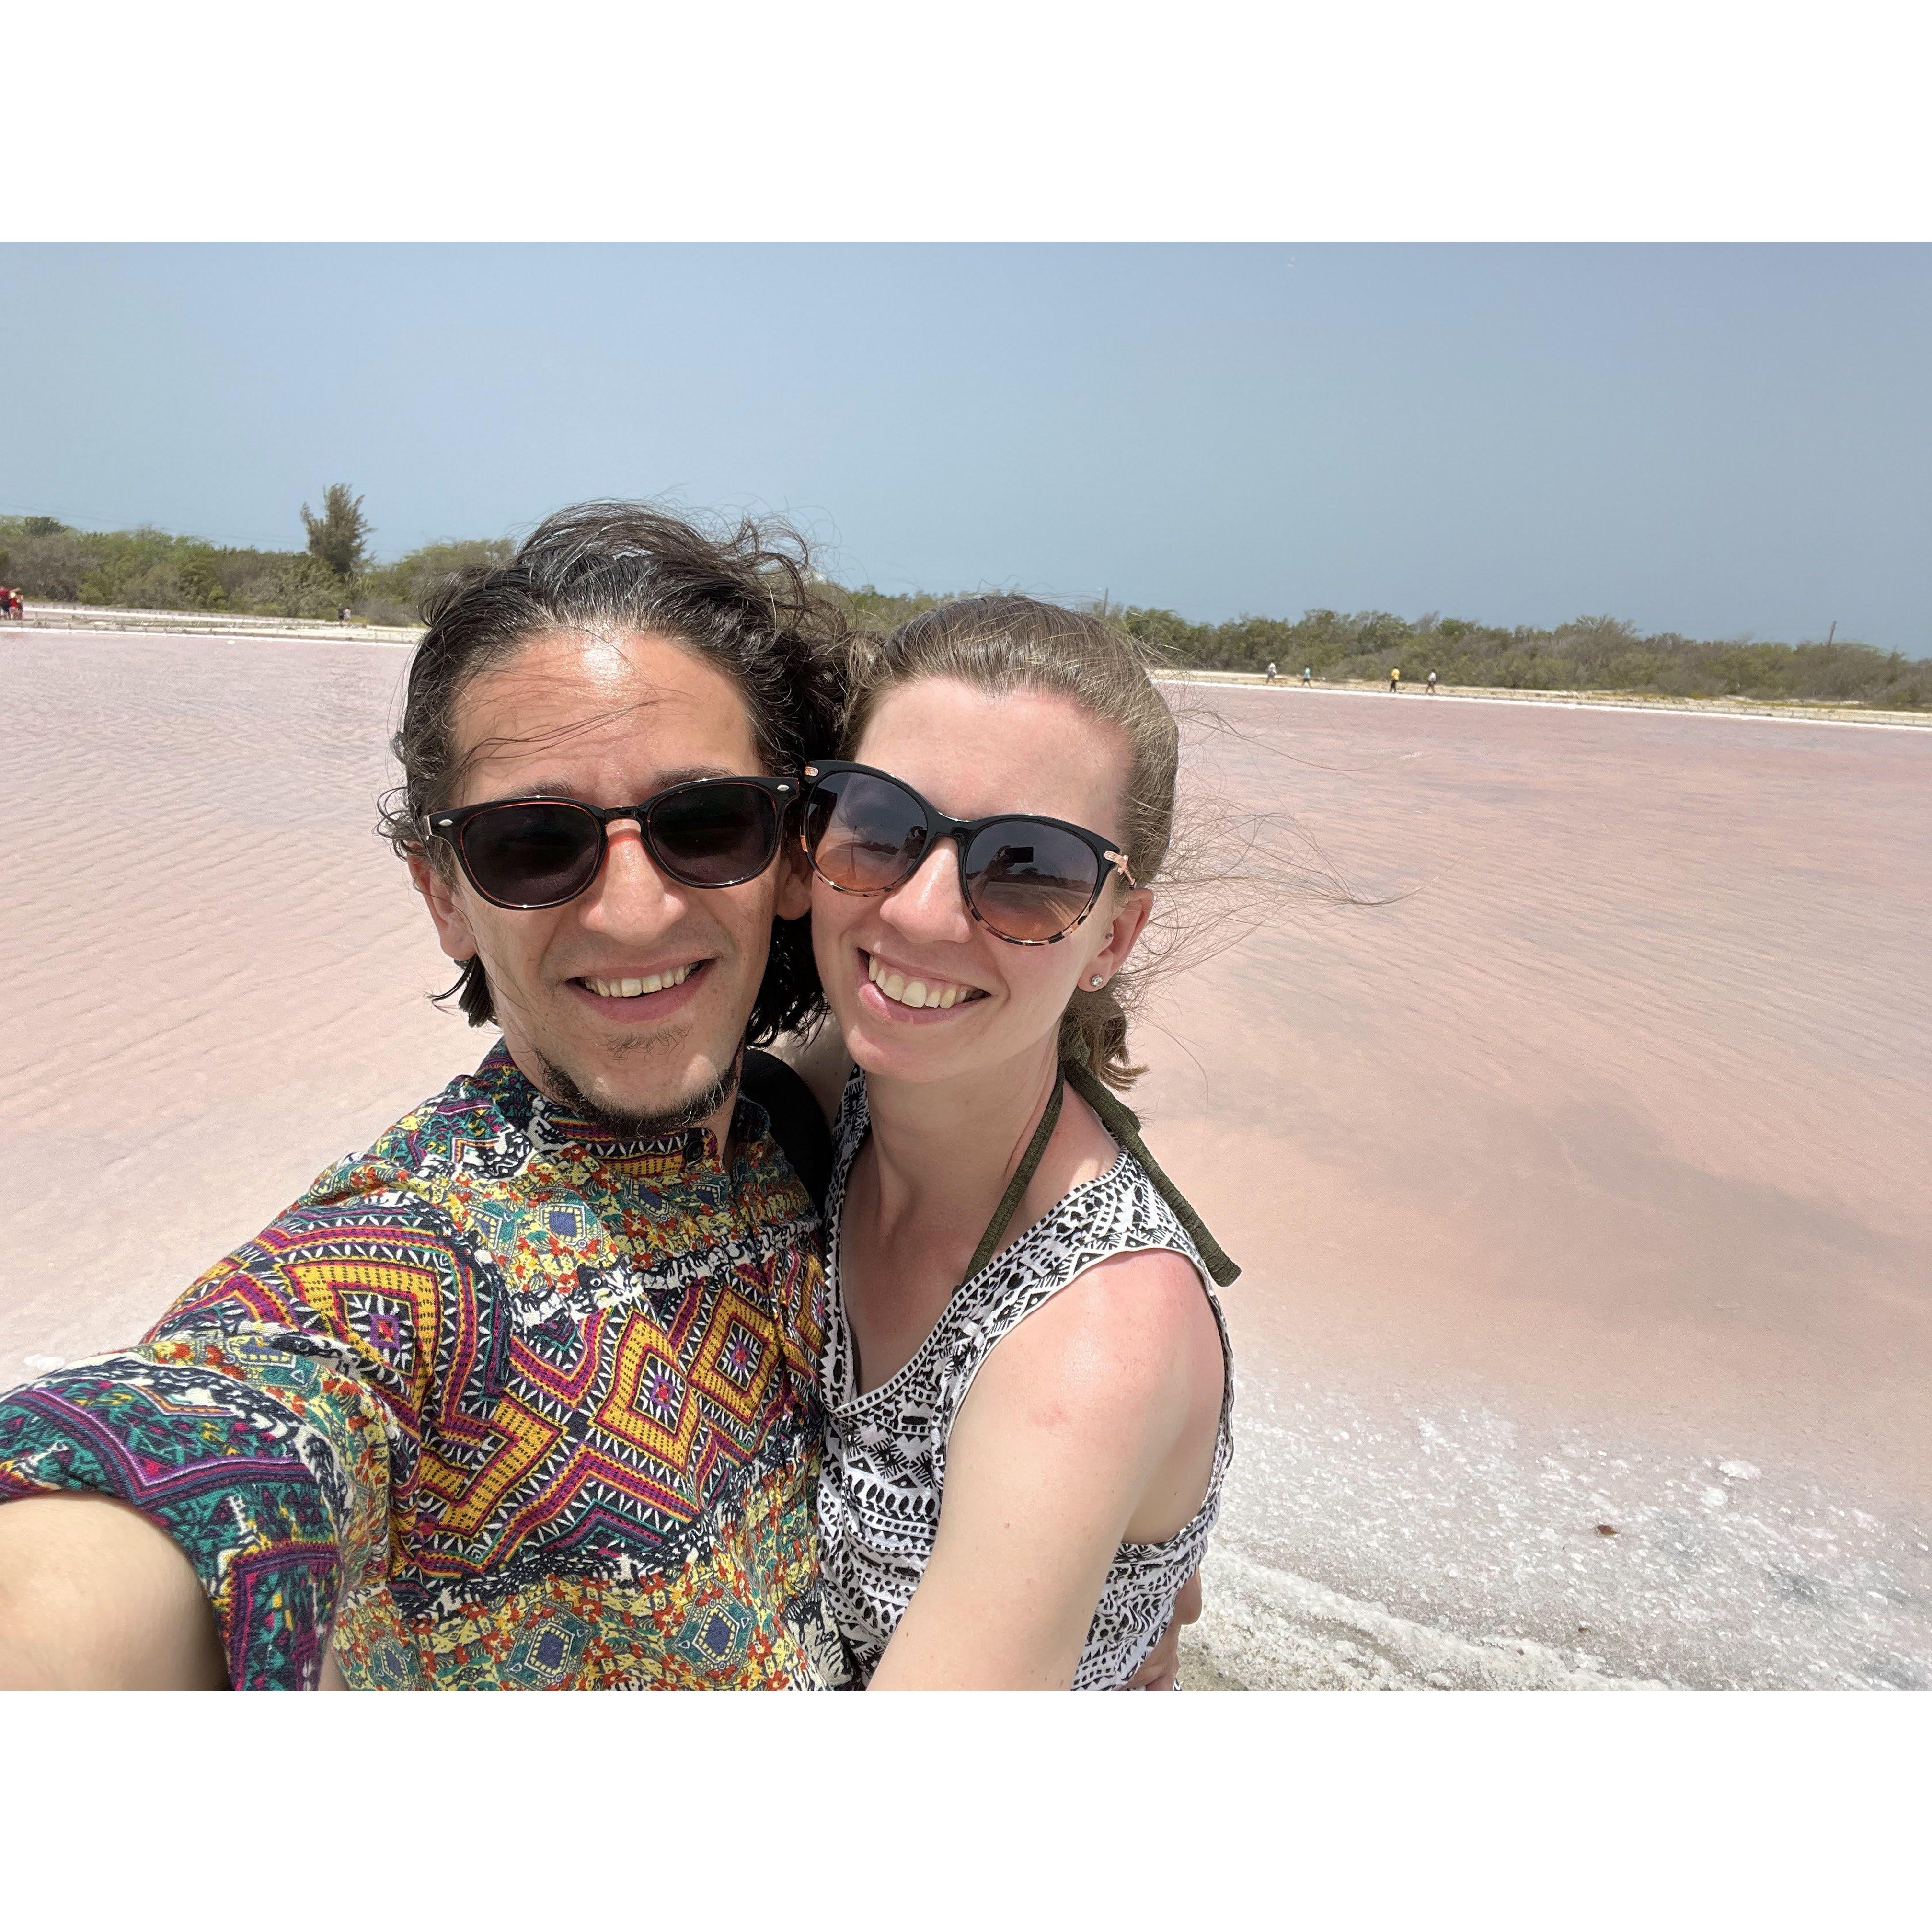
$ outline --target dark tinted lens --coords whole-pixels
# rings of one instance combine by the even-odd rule
[[[806,823],[806,848],[817,870],[831,884],[848,892],[870,892],[888,890],[911,874],[924,855],[927,838],[924,812],[912,794],[894,782],[865,774],[838,773],[818,782],[808,801]]]
[[[778,838],[778,812],[773,798],[758,788],[726,782],[705,784],[673,792],[651,811],[649,836],[664,871],[686,884],[711,888],[742,883],[760,874],[775,856]]]
[[[587,813],[564,803],[506,804],[480,813],[466,824],[462,836],[462,854],[472,880],[484,896],[514,907],[537,908],[561,903],[584,889],[597,872],[604,838],[600,824]]]
[[[998,823],[983,829],[970,840],[967,856],[968,891],[974,910],[992,930],[1010,939],[1036,941],[1050,939],[1069,929],[1085,912],[1094,898],[1101,862],[1088,845],[1066,832],[1042,823],[1021,820]]]

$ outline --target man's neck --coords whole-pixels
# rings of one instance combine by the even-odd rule
[[[614,1110],[586,1093],[568,1072],[538,1055],[538,1070],[533,1072],[512,1048],[511,1054],[526,1079],[544,1096],[573,1120],[580,1120],[616,1139],[630,1141],[669,1138],[698,1130],[708,1133],[721,1163],[728,1164],[731,1151],[730,1139],[742,1063],[742,1048],[723,1076],[686,1105],[653,1112]]]

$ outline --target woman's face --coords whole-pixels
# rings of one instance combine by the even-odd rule
[[[827,998],[855,1062],[871,1073],[926,1082],[980,1070],[1029,1055],[1056,1037],[1060,1018],[1076,989],[1120,969],[1145,921],[1152,895],[1109,881],[1085,922],[1054,945],[1020,946],[1001,940],[974,918],[962,898],[956,841],[944,838],[903,885],[876,897],[844,893],[813,876],[813,944]],[[1066,820],[1123,843],[1130,752],[1125,733],[1061,695],[1022,690],[995,698],[954,680],[934,677],[895,688],[878,704],[851,758],[902,779],[940,812],[964,820],[1017,812]],[[921,982],[928,999],[958,988],[952,1005],[911,1006],[886,992],[896,974],[904,987]]]

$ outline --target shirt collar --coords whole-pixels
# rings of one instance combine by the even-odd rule
[[[658,1136],[626,1136],[601,1124],[584,1120],[540,1092],[518,1067],[505,1042],[500,1036],[472,1077],[510,1124],[538,1143],[576,1144],[597,1160],[628,1166],[638,1162],[665,1177],[691,1167],[721,1164],[715,1137],[709,1129],[694,1128]],[[740,1094],[732,1125],[739,1146],[747,1148],[766,1131],[767,1122],[763,1109]]]

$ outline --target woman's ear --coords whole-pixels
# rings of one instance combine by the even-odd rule
[[[463,964],[477,956],[480,950],[470,921],[448,876],[422,853],[410,854],[407,862],[412,883],[424,902],[436,929],[440,948],[451,959]]]
[[[1088,980],[1097,974],[1110,980],[1126,963],[1148,920],[1154,898],[1151,890],[1144,887],[1132,889],[1119,902],[1108,931],[1106,944],[1094,957],[1086,972]]]

